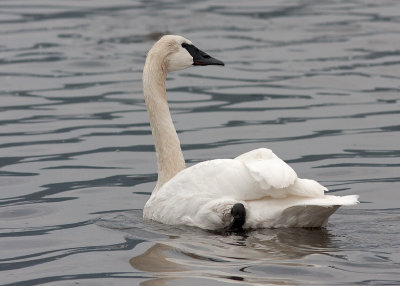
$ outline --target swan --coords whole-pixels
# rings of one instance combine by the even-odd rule
[[[178,136],[171,117],[166,96],[166,77],[168,72],[180,70],[193,66],[219,65],[224,66],[223,62],[212,57],[195,46],[190,40],[178,35],[165,35],[150,49],[147,55],[143,71],[143,92],[157,155],[158,177],[156,185],[143,209],[143,219],[171,225],[187,225],[209,230],[222,230],[232,232],[239,232],[245,229],[288,227],[322,227],[326,225],[329,217],[341,206],[358,204],[358,195],[339,196],[325,195],[326,188],[314,180],[298,178],[296,172],[269,149],[262,148],[251,151],[232,159],[218,159],[202,162],[187,168],[186,167]]]

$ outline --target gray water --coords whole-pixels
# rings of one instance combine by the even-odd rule
[[[400,123],[400,1],[367,1],[217,1],[91,1],[0,0],[0,281],[4,285],[371,285],[400,285],[400,163],[399,159]],[[325,229],[269,229],[252,231],[243,236],[224,236],[188,227],[173,227],[142,221],[142,210],[157,179],[155,153],[141,89],[141,74],[146,52],[163,33],[181,34],[190,39],[199,47],[225,62],[225,67],[195,68],[172,74],[168,77],[168,98],[188,165],[212,158],[230,158],[259,147],[269,147],[295,169],[300,177],[317,179],[337,195],[360,194],[361,205],[339,209]]]

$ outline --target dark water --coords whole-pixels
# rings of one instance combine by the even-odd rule
[[[7,285],[356,285],[400,285],[400,150],[400,1],[158,1],[10,1],[0,1],[0,284]],[[169,75],[168,96],[188,164],[214,158],[231,158],[254,148],[267,147],[291,164],[300,176],[317,179],[339,195],[360,194],[362,203],[355,207],[340,209],[331,219],[327,229],[281,229],[253,231],[244,236],[223,237],[197,229],[172,227],[141,221],[141,211],[154,185],[156,177],[155,153],[141,90],[141,72],[146,52],[162,32],[185,35],[198,46],[226,63],[225,68],[213,67],[191,69]]]

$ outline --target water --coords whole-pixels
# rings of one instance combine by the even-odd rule
[[[0,207],[0,284],[5,285],[387,285],[400,285],[399,131],[400,51],[400,3],[396,1],[254,1],[127,1],[24,1],[0,1]],[[146,51],[163,32],[185,35],[198,46],[226,63],[225,67],[194,68],[170,75],[168,79],[168,98],[188,164],[215,158],[230,158],[259,147],[268,147],[292,165],[301,177],[317,179],[338,195],[360,194],[362,204],[355,207],[340,209],[331,219],[327,229],[270,229],[253,231],[244,236],[223,236],[188,227],[172,227],[141,221],[142,209],[155,183],[156,167],[154,148],[141,91],[141,73]]]

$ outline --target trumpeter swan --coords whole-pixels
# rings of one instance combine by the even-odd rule
[[[264,148],[251,151],[233,159],[219,159],[206,161],[185,169],[185,163],[180,144],[170,113],[166,96],[166,77],[168,72],[185,69],[191,66],[224,65],[224,63],[210,56],[193,45],[191,41],[176,35],[165,35],[148,52],[143,72],[143,90],[156,150],[158,167],[158,181],[143,211],[144,218],[167,224],[196,226],[204,229],[236,231],[249,228],[286,227],[318,227],[325,226],[329,216],[335,212],[340,206],[358,204],[358,195],[341,196],[323,195],[327,189],[314,180],[302,179],[298,178],[295,171],[270,150]]]

